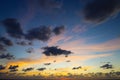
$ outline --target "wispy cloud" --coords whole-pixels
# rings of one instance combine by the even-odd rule
[[[110,51],[119,50],[120,48],[120,44],[119,46],[120,40],[120,38],[115,38],[117,39],[113,39],[102,43],[92,44],[86,44],[85,41],[81,42],[83,40],[76,40],[66,43],[61,44],[60,47],[64,49],[68,49],[72,51],[77,53],[81,53],[82,51],[85,52],[90,52],[88,53],[93,52],[101,52]]]
[[[65,42],[73,38],[71,37],[73,36],[66,36],[62,34],[57,36],[52,36],[50,40],[49,40],[47,45],[49,46],[58,45],[59,43],[59,41],[61,41]]]
[[[87,26],[83,25],[75,25],[77,26],[73,27],[72,31],[76,33],[80,33],[84,32],[89,28]]]

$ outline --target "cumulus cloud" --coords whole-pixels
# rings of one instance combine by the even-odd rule
[[[1,65],[0,66],[0,70],[4,70],[5,68],[5,66]]]
[[[10,60],[16,58],[14,56],[8,53],[7,54],[3,53],[4,54],[0,54],[0,59],[6,59]]]
[[[17,19],[12,18],[8,18],[4,20],[3,19],[2,23],[5,27],[6,31],[11,37],[20,38],[23,36],[23,32],[20,24],[17,20]]]
[[[26,71],[31,71],[35,68],[30,67],[25,69],[24,69],[21,71],[28,72]]]
[[[56,34],[54,35],[58,35],[64,32],[65,28],[64,26],[58,26],[60,27],[55,27],[53,30],[53,32]]]
[[[36,39],[37,40],[44,41],[44,42],[49,40],[53,35],[51,34],[53,33],[57,35],[62,34],[64,31],[64,26],[56,27],[52,30],[52,28],[48,26],[39,26],[41,27],[34,28],[29,30],[26,35],[26,39],[29,40],[35,40]]]
[[[17,65],[10,65],[8,69],[16,69],[20,66]]]
[[[107,69],[113,69],[113,65],[109,64],[105,64],[101,66],[100,67],[100,68]]]
[[[47,56],[52,56],[65,55],[66,57],[73,52],[65,50],[58,48],[57,46],[53,46],[51,47],[43,47],[42,49],[44,50],[43,54],[45,54]]]
[[[38,27],[30,29],[31,30],[26,31],[26,33],[23,33],[23,31],[20,24],[17,19],[12,18],[8,18],[4,20],[2,20],[2,24],[4,25],[5,29],[9,36],[16,38],[22,39],[20,38],[26,38],[24,39],[29,41],[33,40],[37,40],[44,41],[44,42],[49,40],[53,35],[53,33],[57,35],[62,34],[64,31],[64,26],[59,26],[54,28],[54,29],[48,26],[43,25],[43,26]],[[6,38],[4,37],[3,36],[0,40],[1,41],[3,42],[7,45],[12,45],[12,42]],[[18,45],[22,45],[23,46],[27,45],[31,45],[31,42],[27,43],[24,41],[20,41],[22,42],[17,42]]]
[[[11,71],[9,72],[15,72],[19,70],[17,68],[20,66],[16,65],[10,65],[8,69]]]
[[[44,63],[44,65],[50,65],[52,63]]]
[[[47,68],[43,67],[45,68],[39,68],[36,70],[40,71],[43,71]]]
[[[110,17],[114,15],[120,11],[120,0],[94,0],[90,2],[88,2],[83,11],[83,14],[86,21],[88,21],[98,23],[104,21]]]
[[[12,41],[5,37],[1,37],[0,39],[0,43],[2,43],[8,46],[12,46],[13,45]]]
[[[72,70],[81,69],[83,67],[79,66],[77,67],[73,67]]]
[[[30,29],[32,30],[29,30],[26,36],[26,39],[31,40],[37,39],[42,41],[46,41],[49,40],[50,36],[51,38],[51,34],[52,32],[50,27],[43,26],[39,26],[41,27]]]

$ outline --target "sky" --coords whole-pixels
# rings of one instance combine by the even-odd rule
[[[25,73],[25,75],[31,75],[29,76],[41,74],[46,76],[50,74],[57,75],[61,74],[62,75],[67,75],[67,73],[75,74],[95,72],[110,72],[111,70],[118,71],[120,70],[119,58],[120,56],[120,18],[120,0],[0,0],[0,72],[2,77],[2,73],[8,74],[15,73]]]

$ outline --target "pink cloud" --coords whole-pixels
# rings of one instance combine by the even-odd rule
[[[87,26],[83,25],[78,25],[76,26],[71,30],[76,33],[80,33],[86,31],[87,30]]]
[[[66,42],[67,41],[71,39],[73,37],[71,36],[65,36],[62,34],[63,35],[55,36],[51,37],[51,38],[48,42],[48,46],[52,46],[55,45],[60,41]]]
[[[73,41],[61,44],[60,47],[67,50],[70,50],[75,53],[80,54],[85,54],[86,52],[86,54],[94,52],[101,52],[110,51],[119,50],[120,48],[120,38],[115,38],[117,39],[114,39],[107,41],[103,43],[93,44],[86,44],[84,39],[75,40]]]

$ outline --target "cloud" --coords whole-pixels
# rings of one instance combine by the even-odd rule
[[[69,60],[65,61],[68,62],[72,62]]]
[[[18,71],[18,69],[11,69],[10,72],[14,72]]]
[[[69,42],[63,43],[59,45],[62,49],[70,50],[75,53],[78,54],[85,54],[86,53],[87,54],[96,52],[100,52],[103,53],[112,51],[119,50],[120,48],[120,44],[119,46],[120,40],[120,38],[114,38],[116,39],[109,40],[102,43],[92,44],[88,44],[84,43],[88,40],[86,39],[85,41],[84,39],[74,40]]]
[[[8,69],[16,69],[20,66],[17,65],[10,65]]]
[[[0,66],[0,70],[4,70],[5,68],[5,66],[1,65]]]
[[[25,51],[28,53],[33,53],[34,52],[34,48],[29,48]]]
[[[62,34],[61,35],[53,36],[52,36],[48,42],[48,46],[58,45],[60,41],[66,42],[71,39],[72,39],[72,36],[66,36]]]
[[[39,68],[36,70],[40,71],[43,71],[47,68],[43,67],[45,68]]]
[[[81,69],[83,67],[79,66],[77,67],[73,67],[72,70]]]
[[[30,29],[26,35],[26,39],[31,40],[38,39],[36,40],[46,41],[50,39],[51,35],[52,32],[50,27],[43,26],[39,26],[41,27],[31,29],[31,31]]]
[[[5,47],[1,44],[0,45],[0,53],[2,51],[6,51]]]
[[[22,46],[26,46],[29,45],[27,46],[32,45],[32,42],[26,41],[25,41],[19,41],[15,43]]]
[[[57,1],[59,0],[38,0],[38,1],[40,8],[44,9],[45,10],[49,10],[58,9],[62,7],[61,0]]]
[[[44,65],[50,65],[52,63],[44,63]]]
[[[105,64],[101,66],[100,67],[100,68],[107,69],[113,69],[113,65],[109,64]]]
[[[31,71],[35,68],[30,67],[25,69],[24,69],[21,71],[28,72],[26,71]]]
[[[72,30],[72,32],[79,33],[84,32],[89,28],[87,26],[83,25],[76,25]]]
[[[59,26],[54,28],[54,29],[48,26],[43,25],[43,26],[38,27],[30,29],[31,30],[26,31],[26,33],[23,33],[23,31],[20,24],[17,19],[12,18],[8,18],[4,20],[3,19],[2,23],[5,27],[6,31],[9,35],[10,36],[18,39],[19,37],[19,39],[24,38],[24,39],[29,41],[36,40],[44,41],[44,42],[49,40],[52,36],[56,36],[54,35],[53,34],[59,35],[63,33],[64,31],[64,26]],[[0,41],[4,42],[6,45],[12,45],[12,42],[11,41],[4,37],[2,37]],[[25,41],[20,41],[22,42],[17,42],[18,45],[22,45],[23,46],[27,45],[31,45],[31,42],[26,43]]]
[[[58,26],[60,27],[55,27],[53,30],[53,32],[56,34],[54,35],[58,35],[64,32],[65,28],[64,26]]]
[[[8,59],[9,60],[14,59],[14,56],[8,53],[6,54],[0,54],[0,59]]]
[[[43,47],[42,49],[44,50],[43,54],[45,54],[47,56],[52,56],[65,55],[66,57],[73,52],[65,50],[58,48],[57,46],[53,46],[51,47]]]
[[[84,19],[87,21],[92,22],[99,23],[103,21],[104,21],[110,17],[115,15],[116,14],[120,11],[120,1],[118,0],[94,0],[91,2],[87,3],[87,4],[84,9],[83,11]]]
[[[26,39],[30,40],[34,40],[35,39],[43,41],[47,41],[53,36],[52,33],[54,33],[58,35],[63,33],[64,31],[63,32],[63,27],[62,26],[60,27],[55,27],[55,28],[52,32],[52,28],[51,27],[43,26],[39,26],[41,27],[34,28],[28,31],[28,33],[26,35]],[[57,31],[58,31],[58,32],[57,33]]]
[[[20,24],[17,20],[17,19],[12,18],[8,18],[4,20],[3,19],[2,23],[5,27],[6,31],[11,37],[20,38],[24,35]]]
[[[20,66],[16,65],[10,65],[8,69],[11,71],[9,72],[15,72],[19,70],[17,68]]]
[[[6,45],[9,46],[13,46],[13,45],[12,41],[5,37],[1,37],[0,39],[0,43],[1,42]]]

